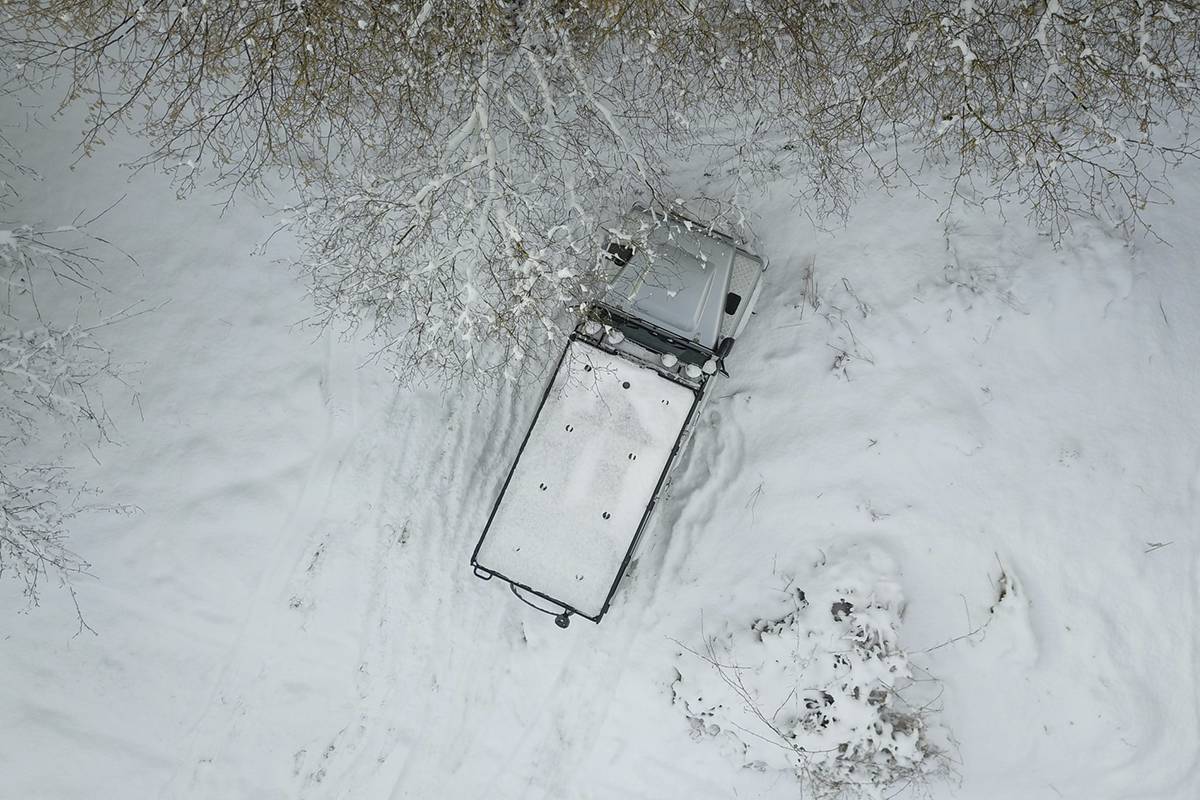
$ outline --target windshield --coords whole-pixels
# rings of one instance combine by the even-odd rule
[[[683,363],[701,366],[712,357],[712,352],[651,324],[633,319],[618,310],[605,305],[593,306],[590,316],[597,321],[609,326],[623,334],[626,339],[656,354],[673,354]]]

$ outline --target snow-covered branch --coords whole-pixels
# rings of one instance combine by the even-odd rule
[[[77,321],[61,323],[39,301],[39,290],[54,285],[69,285],[89,296],[100,290],[93,284],[97,263],[89,248],[101,240],[88,232],[90,221],[77,219],[63,226],[16,225],[0,230],[0,496],[0,577],[18,581],[28,604],[37,605],[47,580],[64,588],[74,604],[80,630],[90,630],[79,606],[72,580],[87,571],[89,565],[68,546],[69,524],[80,512],[98,507],[83,500],[94,491],[70,479],[69,471],[62,463],[61,450],[76,442],[86,447],[108,438],[110,424],[99,395],[105,382],[119,379],[107,350],[93,337],[94,330],[122,315],[87,326]],[[12,152],[8,163],[18,166],[19,158]]]
[[[82,490],[67,479],[66,471],[62,467],[51,465],[16,467],[6,464],[0,467],[0,578],[11,577],[23,584],[23,592],[30,604],[37,605],[43,584],[48,580],[56,580],[70,595],[74,603],[80,630],[90,630],[79,607],[71,581],[76,576],[86,573],[90,565],[68,547],[67,537],[69,522],[86,507],[79,502]]]

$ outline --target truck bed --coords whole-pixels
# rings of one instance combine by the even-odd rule
[[[499,577],[588,618],[598,620],[605,611],[639,535],[698,398],[697,392],[652,370],[579,339],[572,339],[537,413],[471,560],[478,574]]]

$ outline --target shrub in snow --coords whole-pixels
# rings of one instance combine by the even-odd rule
[[[27,605],[36,605],[48,578],[65,587],[75,604],[80,630],[87,628],[70,580],[88,570],[89,564],[68,547],[68,524],[79,512],[91,508],[81,500],[93,491],[72,481],[57,452],[80,440],[87,446],[107,439],[109,424],[98,392],[100,384],[119,378],[104,347],[91,335],[95,329],[123,318],[122,312],[84,327],[77,320],[65,325],[45,318],[35,292],[38,284],[72,285],[90,294],[98,291],[88,280],[96,261],[85,250],[90,241],[104,242],[89,235],[86,223],[64,226],[21,225],[0,232],[0,452],[0,575],[18,582]],[[14,164],[17,154],[6,150],[0,139],[0,186],[10,186],[3,179],[3,162]],[[17,195],[0,195],[0,210]]]
[[[933,740],[938,737],[917,694],[909,658],[899,645],[898,632],[903,609],[903,595],[885,560],[878,553],[859,550],[819,565],[801,580],[786,580],[781,604],[772,614],[706,637],[701,647],[681,653],[673,689],[674,702],[688,718],[695,738],[715,740],[746,767],[792,771],[815,797],[885,797],[906,785],[922,783],[947,771],[947,759]]]
[[[30,605],[37,605],[41,584],[52,575],[67,589],[79,612],[79,607],[70,578],[85,572],[90,565],[69,548],[67,534],[70,520],[86,507],[78,505],[83,489],[69,482],[61,465],[38,465],[0,468],[0,577],[11,577],[22,583],[22,590]],[[80,611],[78,618],[80,630],[88,627]]]

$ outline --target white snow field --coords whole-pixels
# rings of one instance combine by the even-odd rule
[[[493,395],[400,387],[357,346],[299,325],[311,309],[288,268],[251,253],[273,228],[263,209],[244,198],[222,215],[216,194],[178,200],[163,176],[127,177],[120,164],[138,149],[121,141],[71,169],[76,122],[12,133],[46,181],[27,190],[23,217],[59,221],[129,196],[96,226],[141,263],[107,260],[105,308],[165,306],[106,329],[105,342],[129,366],[137,398],[109,392],[116,444],[69,455],[80,476],[141,513],[91,515],[74,522],[73,541],[96,575],[78,582],[79,601],[98,635],[76,632],[70,597],[47,589],[42,606],[24,614],[15,581],[0,589],[0,796],[16,800],[120,798],[326,798],[586,800],[796,798],[798,787],[786,772],[753,769],[692,729],[671,688],[705,634],[744,627],[776,606],[781,575],[801,573],[830,551],[862,546],[887,556],[907,603],[900,635],[914,665],[944,681],[936,717],[954,736],[957,779],[928,787],[934,798],[1111,800],[1200,798],[1200,533],[1200,169],[1176,174],[1177,205],[1147,211],[1166,244],[1144,236],[1127,246],[1112,232],[1085,223],[1057,250],[1019,218],[964,211],[939,220],[942,185],[930,176],[926,194],[867,192],[844,228],[819,232],[792,203],[789,185],[762,186],[757,229],[773,264],[755,317],[738,343],[626,579],[601,625],[578,620],[567,631],[470,570],[469,558],[542,391],[537,385]],[[46,293],[68,317],[78,302],[65,286]]]

